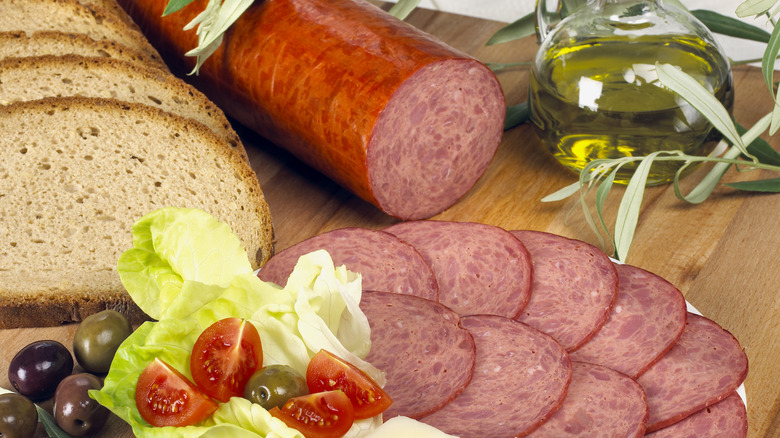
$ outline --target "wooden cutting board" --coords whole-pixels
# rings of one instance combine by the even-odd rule
[[[746,349],[751,368],[746,382],[749,412],[749,437],[780,437],[780,299],[778,294],[780,233],[776,232],[780,213],[780,195],[741,194],[720,187],[706,203],[694,207],[677,200],[670,186],[648,189],[632,252],[627,262],[659,274],[680,288],[688,300],[704,314],[732,332]],[[539,200],[576,179],[542,151],[532,128],[526,125],[507,131],[491,167],[473,189],[459,203],[433,219],[483,222],[505,228],[542,230],[599,244],[583,219],[573,200],[549,204]],[[281,250],[312,235],[346,226],[381,228],[396,221],[347,192],[281,150],[268,144],[256,135],[238,126],[272,212],[277,237],[276,250]],[[418,9],[406,21],[485,62],[530,62],[536,50],[535,37],[491,47],[484,44],[502,24],[469,17]],[[736,67],[734,73],[736,95],[735,116],[742,125],[751,126],[773,106],[758,68]],[[0,330],[0,386],[9,387],[6,370],[14,353],[31,341],[54,338],[70,346],[76,325],[67,325],[59,328]],[[520,67],[498,73],[509,104],[517,104],[527,99],[528,67]],[[114,417],[100,436],[111,437],[132,437],[128,427]],[[605,211],[610,221],[615,217],[621,189],[613,189],[613,196]],[[758,173],[728,174],[729,180],[757,178]],[[772,137],[771,143],[776,149],[780,141]],[[690,176],[687,186],[701,174]]]

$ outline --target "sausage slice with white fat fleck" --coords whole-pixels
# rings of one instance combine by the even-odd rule
[[[461,324],[473,334],[476,346],[476,365],[473,378],[466,389],[455,399],[438,411],[420,420],[460,438],[487,437],[495,438],[525,436],[537,428],[560,408],[571,380],[572,366],[566,350],[552,338],[529,326],[511,319],[493,315],[473,315],[463,317]]]
[[[539,428],[530,434],[528,438],[593,437],[609,437],[638,438],[644,436],[649,413],[644,392],[640,385],[626,375],[603,366],[581,362],[573,362],[572,380],[565,399],[560,409]]]
[[[530,254],[522,243],[508,231],[495,226],[470,222],[434,221],[410,221],[396,224],[384,229],[410,244],[420,252],[432,268],[439,287],[439,301],[462,315],[479,314],[493,314],[511,318],[517,316],[527,304],[531,293],[532,269]]]
[[[689,312],[684,332],[671,350],[636,380],[645,391],[650,409],[650,418],[647,430],[651,432],[673,424],[731,395],[745,379],[748,371],[748,361],[743,349],[732,335],[710,319]]]
[[[351,271],[361,274],[363,290],[375,290],[415,295],[436,301],[438,294],[438,287],[432,270],[420,254],[411,246],[391,234],[380,231],[354,227],[338,229],[320,234],[298,243],[276,254],[263,266],[258,275],[262,280],[272,282],[284,287],[300,256],[316,250],[323,249],[329,253],[336,266],[344,265]]]
[[[572,360],[600,364],[622,372],[632,377],[638,376],[670,349],[683,331],[687,312],[685,300],[682,294],[675,286],[658,276],[642,269],[628,265],[618,264],[616,268],[619,280],[618,297],[611,310],[608,320],[592,339],[571,353]]]
[[[419,418],[439,409],[460,394],[471,379],[475,364],[475,344],[471,334],[459,325],[461,316],[439,303],[414,296],[382,292],[364,291],[360,306],[368,319],[371,329],[372,348],[366,360],[387,373],[387,383],[384,388],[394,402],[383,415],[384,419],[400,416]]]
[[[515,319],[525,323],[553,337],[569,351],[574,351],[590,339],[604,324],[617,297],[618,287],[618,276],[614,265],[605,253],[592,245],[584,242],[545,232],[526,230],[513,230],[512,234],[522,242],[530,253],[533,265],[533,284],[529,303]]]
[[[748,430],[748,424],[746,407],[739,395],[735,393],[720,401],[672,425],[646,435],[649,438],[718,438],[722,437],[737,438],[746,438]]]

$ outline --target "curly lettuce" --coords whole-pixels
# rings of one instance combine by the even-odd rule
[[[353,363],[383,385],[385,375],[363,359],[370,349],[370,330],[367,319],[359,307],[362,290],[360,276],[334,264],[326,251],[318,251],[302,256],[285,287],[262,281],[254,274],[238,239],[227,226],[201,210],[168,207],[154,211],[141,218],[132,228],[134,246],[119,258],[118,271],[123,284],[132,298],[154,321],[144,323],[120,346],[101,390],[90,392],[94,398],[128,423],[137,437],[299,437],[303,436],[271,416],[260,406],[238,397],[223,403],[211,417],[196,426],[159,428],[150,426],[141,416],[135,404],[135,386],[141,372],[157,356],[189,378],[189,356],[197,337],[209,325],[228,316],[247,319],[257,327],[263,345],[264,365],[280,363],[289,365],[304,374],[311,357],[321,349],[326,349]],[[364,421],[354,427],[372,429],[382,421]]]

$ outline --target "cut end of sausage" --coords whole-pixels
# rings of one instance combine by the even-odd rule
[[[396,90],[378,119],[373,130],[367,154],[370,187],[379,207],[388,214],[405,220],[429,218],[453,205],[473,187],[490,164],[502,137],[506,106],[501,86],[493,73],[484,65],[476,60],[464,58],[447,60],[428,64],[415,73]]]

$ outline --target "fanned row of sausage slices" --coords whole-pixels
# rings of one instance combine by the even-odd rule
[[[661,277],[633,266],[615,263],[602,251],[584,242],[538,231],[507,230],[479,223],[428,220],[398,223],[382,230],[342,228],[314,236],[276,254],[257,274],[261,279],[283,285],[301,254],[326,249],[337,265],[361,274],[364,292],[360,304],[371,326],[372,349],[366,359],[387,373],[386,390],[394,401],[384,418],[407,415],[459,437],[559,437],[563,436],[656,437],[744,437],[747,433],[746,406],[736,391],[746,377],[749,364],[742,348],[732,335],[708,318],[689,312],[682,293]]]

